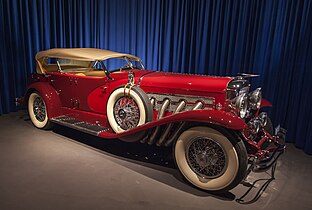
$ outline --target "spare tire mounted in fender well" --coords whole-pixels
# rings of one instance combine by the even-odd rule
[[[110,96],[107,103],[107,117],[110,125],[113,130],[117,133],[121,133],[146,123],[152,121],[153,117],[153,111],[151,103],[148,97],[144,91],[139,87],[135,86],[131,87],[127,86],[120,86],[113,91]],[[135,141],[140,140],[133,136],[133,138],[131,141]],[[126,141],[130,141],[128,137]]]

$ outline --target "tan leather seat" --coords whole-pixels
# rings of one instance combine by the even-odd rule
[[[81,76],[87,76],[83,73],[77,73],[74,75]]]
[[[104,71],[91,71],[83,73],[86,75],[84,76],[88,76],[101,77],[105,77],[106,75]]]

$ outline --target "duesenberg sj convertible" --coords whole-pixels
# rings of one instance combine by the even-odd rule
[[[118,139],[128,142],[139,142],[162,147],[173,147],[173,156],[178,169],[188,182],[201,189],[213,192],[228,191],[240,183],[245,177],[251,165],[252,171],[264,171],[270,169],[285,149],[284,138],[273,130],[272,124],[267,114],[263,111],[263,107],[271,106],[270,102],[262,98],[261,87],[251,91],[251,85],[247,78],[251,75],[242,75],[235,77],[225,77],[185,74],[146,70],[140,58],[129,54],[119,53],[101,49],[83,48],[67,48],[42,51],[36,55],[37,70],[30,78],[25,97],[30,118],[35,127],[42,129],[49,129],[55,123],[79,130],[106,139]]]

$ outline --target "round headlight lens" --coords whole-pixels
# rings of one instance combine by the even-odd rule
[[[246,116],[248,107],[248,102],[247,93],[246,95],[245,93],[240,95],[237,97],[236,104],[237,109],[238,107],[239,115],[242,119],[243,118]]]
[[[258,88],[254,90],[250,95],[249,99],[251,108],[255,110],[259,109],[261,105],[262,95],[261,88]]]

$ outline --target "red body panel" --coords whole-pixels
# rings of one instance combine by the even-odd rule
[[[140,86],[145,92],[162,93],[168,93],[173,94],[186,95],[207,96],[215,98],[215,104],[219,103],[224,104],[225,100],[225,94],[227,85],[232,78],[226,77],[217,77],[198,75],[193,75],[173,73],[159,72],[156,72],[145,75],[142,79]]]
[[[103,109],[100,108],[96,105],[103,104],[107,98],[108,90],[107,92],[103,92],[104,87],[108,88],[108,78],[78,76],[74,74],[64,74],[56,72],[49,73],[48,80],[58,93],[63,106],[69,108],[73,108],[82,110],[87,111],[92,111],[101,113],[105,113]],[[96,92],[94,98],[96,98],[97,102],[89,102],[89,94],[94,91]],[[77,100],[78,104],[77,107],[73,101]]]
[[[143,87],[153,87],[158,91],[162,89],[172,93],[175,94],[198,95],[206,95],[210,93],[225,93],[228,82],[233,78],[225,77],[218,77],[199,75],[192,75],[175,73],[163,72],[154,72],[144,76],[140,84]]]

